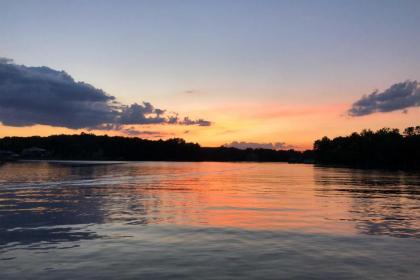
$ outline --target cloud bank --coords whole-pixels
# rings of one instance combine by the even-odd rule
[[[420,82],[408,80],[404,82],[394,84],[389,88],[382,92],[375,91],[372,93],[363,97],[351,105],[353,106],[348,111],[349,116],[362,116],[371,114],[377,112],[389,112],[399,110],[403,110],[404,113],[407,108],[420,106]]]
[[[225,147],[232,147],[240,149],[245,149],[249,148],[258,149],[258,148],[267,149],[277,150],[284,149],[292,149],[293,147],[283,142],[269,143],[265,143],[247,142],[243,142],[233,141],[233,142],[226,144],[222,145]]]
[[[30,67],[13,63],[12,59],[0,58],[0,121],[3,125],[19,127],[39,124],[74,129],[101,129],[129,131],[132,136],[136,132],[132,129],[124,130],[124,125],[159,124],[194,125],[203,126],[210,126],[211,122],[201,119],[193,120],[188,117],[180,120],[177,114],[166,114],[166,110],[160,109],[147,102],[140,104],[135,103],[130,105],[121,104],[116,98],[89,84],[75,81],[71,76],[64,71],[59,71],[46,67]]]

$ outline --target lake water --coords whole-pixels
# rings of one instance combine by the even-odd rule
[[[29,162],[0,164],[0,279],[282,279],[420,279],[420,174],[318,167],[313,165],[274,163],[180,163],[158,162],[121,163],[67,162]]]

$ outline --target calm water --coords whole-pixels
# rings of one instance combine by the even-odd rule
[[[176,163],[154,162],[105,164],[76,162],[66,163],[29,162],[0,164],[0,279],[277,279],[420,279],[420,173],[368,171],[300,165],[255,163]]]

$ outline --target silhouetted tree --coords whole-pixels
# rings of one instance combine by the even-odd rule
[[[311,151],[305,152],[301,152],[292,150],[284,151],[279,151],[267,149],[250,149],[242,150],[235,148],[220,147],[216,148],[208,147],[201,147],[196,143],[187,143],[184,139],[177,138],[153,141],[139,138],[99,136],[83,133],[79,135],[57,135],[45,137],[34,136],[32,137],[7,137],[0,139],[0,150],[9,150],[19,154],[25,149],[35,147],[44,149],[48,151],[48,158],[53,159],[78,160],[127,160],[131,161],[135,160],[176,161],[261,161],[278,162],[282,161],[297,162],[301,162],[309,160],[312,155]]]
[[[326,137],[315,141],[314,146],[314,155],[316,162],[321,163],[350,165],[364,167],[377,167],[416,168],[420,167],[420,126],[410,127],[405,129],[403,134],[400,134],[399,129],[383,128],[375,132],[368,130],[364,130],[360,133],[353,133],[349,136],[330,139]]]

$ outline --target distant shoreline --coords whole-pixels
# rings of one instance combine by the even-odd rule
[[[189,143],[182,139],[176,138],[165,140],[150,140],[133,137],[107,136],[99,136],[91,134],[69,135],[56,135],[44,137],[37,136],[27,137],[8,137],[0,138],[0,161],[29,160],[33,159],[55,161],[96,161],[101,162],[108,161],[119,162],[123,161],[194,162],[272,162],[305,163],[316,164],[320,166],[339,166],[364,169],[420,170],[420,126],[406,128],[402,134],[396,129],[384,128],[374,132],[370,130],[364,130],[360,133],[353,133],[348,136],[342,136],[331,139],[325,137],[315,141],[313,150],[297,151],[292,149],[286,150],[277,150],[258,148],[239,149],[232,147],[202,147],[196,143]]]
[[[59,135],[44,137],[7,137],[0,139],[0,150],[3,150],[3,154],[10,158],[17,159],[75,160],[112,161],[178,161],[183,162],[187,161],[196,162],[204,161],[225,162],[229,161],[236,162],[241,162],[245,161],[254,162],[313,162],[312,151],[307,151],[303,152],[292,150],[287,151],[266,149],[241,149],[230,147],[202,147],[198,144],[194,143],[188,143],[182,139],[177,138],[165,140],[157,140],[153,141],[139,138],[99,136],[88,134],[82,134],[78,135]]]

